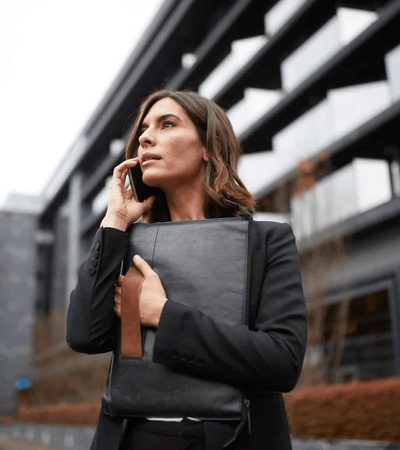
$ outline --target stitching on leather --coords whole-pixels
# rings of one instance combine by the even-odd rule
[[[150,264],[153,269],[154,265],[155,250],[158,237],[158,234],[160,229],[160,225],[158,225],[157,228],[156,234],[154,242],[153,251],[152,255],[151,264]]]

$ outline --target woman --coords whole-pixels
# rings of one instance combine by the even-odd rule
[[[262,449],[285,450],[291,448],[289,429],[281,392],[291,391],[296,385],[302,366],[306,343],[306,312],[295,240],[289,224],[254,221],[252,232],[252,244],[249,328],[240,326],[228,328],[215,317],[200,316],[198,311],[167,298],[162,281],[140,255],[134,256],[134,264],[144,276],[140,297],[140,320],[142,326],[156,328],[153,361],[182,371],[182,363],[170,357],[185,341],[193,355],[201,355],[207,377],[225,372],[225,378],[239,383],[249,400],[249,416],[245,422],[209,420],[147,418],[124,421],[113,420],[101,413],[92,449],[109,449],[115,448],[145,450],[150,449]],[[120,315],[120,287],[123,277],[119,275],[121,263],[127,252],[129,226],[139,219],[146,222],[187,221],[239,215],[235,203],[250,211],[254,211],[254,200],[239,178],[236,170],[240,151],[240,145],[223,110],[213,102],[189,91],[172,92],[163,90],[152,93],[142,103],[126,148],[126,159],[114,169],[107,211],[95,238],[89,257],[79,269],[77,288],[72,292],[67,321],[67,342],[74,350],[89,353],[109,352],[115,348],[117,320]],[[140,203],[134,200],[131,188],[125,188],[128,170],[140,163],[144,180],[147,185],[159,188],[159,194]],[[232,348],[237,357],[232,361]]]

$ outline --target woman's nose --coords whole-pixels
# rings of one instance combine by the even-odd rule
[[[151,132],[150,133],[149,129],[147,129],[143,131],[139,137],[139,143],[142,148],[144,148],[153,145],[154,141],[154,139]]]

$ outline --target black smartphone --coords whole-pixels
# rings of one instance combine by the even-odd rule
[[[132,168],[128,168],[128,175],[131,186],[135,197],[137,201],[142,202],[151,196],[155,195],[159,192],[159,188],[151,187],[144,183],[142,177],[143,176],[140,164],[138,164]]]

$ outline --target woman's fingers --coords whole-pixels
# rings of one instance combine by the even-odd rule
[[[114,310],[117,316],[121,318],[121,290],[122,282],[124,278],[124,276],[120,275],[115,284],[114,301]]]
[[[124,175],[126,176],[128,168],[135,167],[139,162],[139,161],[138,157],[137,157],[125,160],[114,168],[113,175],[114,175],[118,178],[120,178]]]
[[[159,277],[145,260],[136,254],[133,259],[133,260],[137,269],[143,274],[144,278],[140,295],[140,316],[142,325],[147,326],[157,327],[159,322],[162,310],[167,300],[165,291]]]
[[[135,255],[133,259],[134,265],[138,268],[145,278],[147,278],[150,276],[157,275],[151,268],[149,264],[142,258],[138,255]]]
[[[134,198],[134,196],[133,191],[131,187],[132,186],[128,186],[125,191],[125,198],[129,200],[135,199]]]
[[[113,171],[112,179],[110,187],[111,195],[114,191],[114,195],[119,193],[123,193],[124,198],[127,189],[126,185],[126,181],[128,173],[128,168],[135,167],[138,163],[138,158],[134,158],[132,159],[126,160],[121,163],[114,168]]]
[[[138,163],[138,158],[126,160],[114,168],[113,173],[111,187],[110,185],[111,191],[115,187],[124,191],[126,184],[126,180],[128,173],[128,168],[135,167]]]
[[[125,231],[129,225],[136,221],[146,212],[152,207],[155,197],[152,197],[143,202],[138,202],[134,199],[133,192],[130,186],[125,187],[125,185],[128,169],[135,166],[139,163],[138,158],[132,158],[123,162],[114,168],[112,180],[110,188],[108,204],[106,214],[100,226],[116,228]]]
[[[153,196],[148,198],[142,202],[139,202],[139,206],[140,205],[142,210],[141,215],[149,210],[150,210],[153,205],[156,198],[157,197]]]

